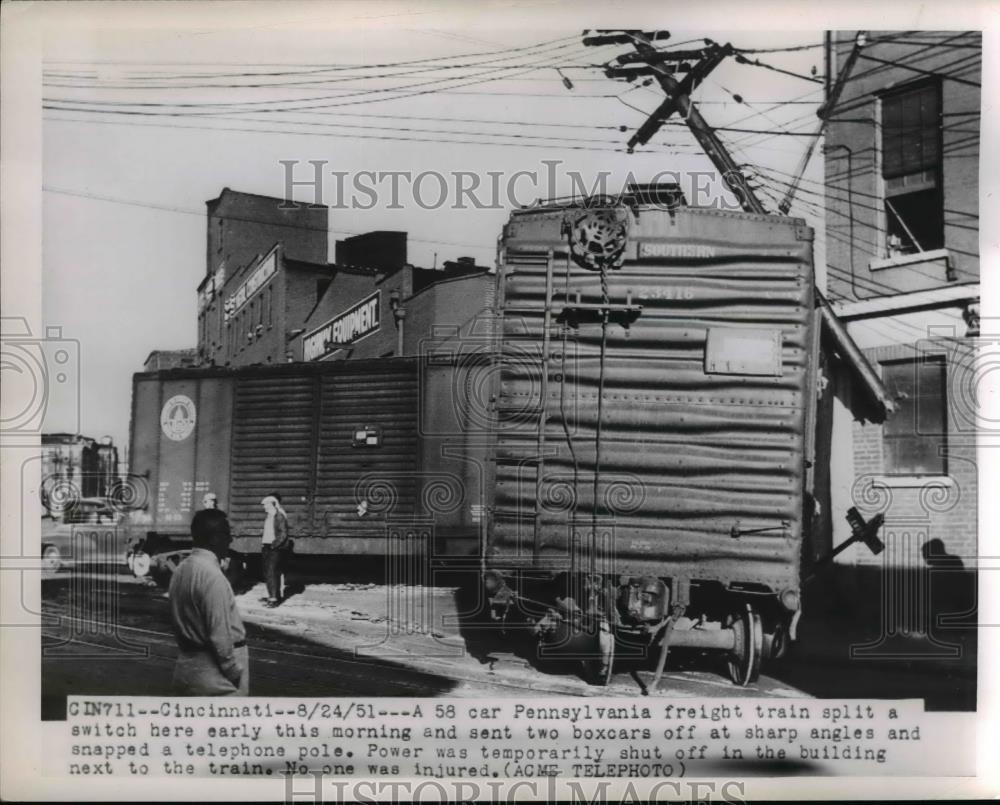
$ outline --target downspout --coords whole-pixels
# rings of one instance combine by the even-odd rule
[[[400,357],[403,356],[404,344],[404,323],[406,315],[406,309],[402,306],[401,299],[401,295],[399,289],[395,289],[390,293],[389,304],[394,318],[397,331],[396,351],[396,355]]]

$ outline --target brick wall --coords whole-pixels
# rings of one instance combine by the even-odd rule
[[[334,360],[369,358],[395,355],[397,342],[396,323],[390,302],[393,291],[398,291],[401,300],[408,296],[409,280],[409,269],[402,269],[386,274],[372,270],[337,267],[329,287],[309,316],[304,326],[307,334],[316,330],[375,292],[379,292],[379,329],[361,339],[349,349],[340,350],[327,358]],[[303,339],[298,337],[295,341],[294,348],[297,361],[303,359]]]
[[[208,218],[206,272],[211,275],[224,260],[227,272],[239,270],[266,253],[278,242],[283,243],[286,256],[294,260],[323,264],[328,263],[328,209],[322,206],[313,208],[303,205],[289,208],[283,199],[243,193],[225,188],[217,199],[207,202]]]
[[[388,274],[347,269],[338,269],[328,291],[313,311],[305,325],[307,333],[314,331],[374,292],[380,292],[380,327],[378,331],[361,339],[350,349],[335,353],[330,359],[362,359],[398,354],[398,326],[391,303],[393,294],[397,292],[401,304],[406,313],[403,323],[404,340],[403,355],[418,354],[421,342],[430,336],[434,327],[454,328],[466,334],[471,323],[487,309],[496,277],[488,274],[448,277],[445,272],[437,272],[441,279],[414,295],[412,270],[405,268]],[[295,342],[295,359],[302,360],[302,338]]]
[[[919,550],[927,540],[940,539],[947,553],[961,558],[968,568],[977,552],[977,510],[978,484],[974,428],[975,418],[962,389],[969,380],[973,342],[965,339],[929,339],[918,344],[904,344],[864,350],[875,368],[885,362],[925,357],[930,353],[944,357],[947,401],[945,437],[942,441],[946,456],[946,477],[887,477],[883,451],[883,425],[853,422],[854,468],[855,481],[853,491],[854,503],[867,518],[880,511],[885,515],[884,540],[889,544],[908,541],[913,544],[900,546],[891,557],[892,562],[917,566],[925,560]],[[866,550],[858,550],[855,555],[858,564],[881,565],[886,557],[874,557]],[[925,433],[929,441],[939,434]]]
[[[853,300],[947,285],[952,282],[976,282],[979,276],[978,238],[979,94],[981,36],[956,32],[920,32],[919,41],[940,45],[935,47],[880,41],[888,32],[871,31],[863,55],[911,66],[888,66],[863,57],[858,60],[830,119],[825,140],[825,194],[818,188],[803,188],[826,206],[828,289],[831,300]],[[881,169],[880,93],[927,77],[925,73],[937,73],[959,79],[941,81],[942,117],[942,185],[944,213],[944,244],[949,254],[953,279],[948,279],[944,260],[872,270],[869,263],[886,257],[884,191]],[[836,74],[853,45],[853,32],[842,32],[832,73]]]
[[[221,337],[217,329],[224,310],[225,303],[255,271],[260,263],[255,262],[230,275],[219,293],[213,296],[200,316],[199,339],[203,363],[233,366],[279,363],[287,362],[291,333],[304,327],[308,315],[313,309],[324,286],[317,283],[328,282],[332,272],[330,266],[308,264],[286,259],[283,248],[279,244],[276,254],[277,270],[228,321],[223,320]]]

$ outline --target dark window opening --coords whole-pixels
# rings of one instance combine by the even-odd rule
[[[939,190],[934,188],[893,196],[886,195],[886,220],[887,244],[890,255],[902,255],[944,248],[943,206]]]
[[[947,417],[946,376],[944,360],[938,356],[883,364],[883,381],[891,397],[895,398],[898,406],[896,412],[888,418],[883,426],[884,469],[887,474],[917,475],[944,475],[947,471],[945,453]]]
[[[885,182],[885,198],[884,209],[888,256],[909,254],[943,248],[944,244],[943,203],[941,192],[941,104],[940,85],[935,81],[905,88],[882,97],[882,175]]]

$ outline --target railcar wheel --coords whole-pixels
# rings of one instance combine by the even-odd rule
[[[615,639],[613,629],[607,620],[602,618],[599,623],[593,646],[594,655],[581,661],[583,678],[589,683],[594,685],[605,686],[609,683],[612,675],[615,644]]]
[[[133,553],[130,567],[135,576],[142,578],[149,575],[152,565],[152,560],[148,553],[144,551],[137,551]]]
[[[58,546],[50,545],[45,547],[42,553],[42,568],[43,572],[52,573],[57,573],[62,564],[62,557]]]
[[[166,589],[169,588],[171,578],[179,565],[190,553],[190,550],[184,549],[181,550],[157,555],[155,565],[151,568],[150,575],[159,587]]]
[[[730,655],[728,666],[731,679],[737,686],[745,686],[756,681],[759,677],[763,648],[763,630],[759,616],[748,603],[744,610],[730,618],[729,626],[736,634],[735,647]]]

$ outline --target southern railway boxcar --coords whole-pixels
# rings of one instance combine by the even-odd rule
[[[821,320],[814,284],[812,232],[800,219],[687,207],[550,205],[513,213],[503,235],[499,267],[496,417],[490,446],[489,523],[483,554],[484,583],[495,617],[528,619],[541,639],[543,652],[576,657],[594,682],[607,682],[615,656],[658,657],[658,680],[670,645],[725,652],[734,682],[744,685],[758,676],[761,660],[781,654],[800,612],[800,562],[814,514],[812,476]]]

